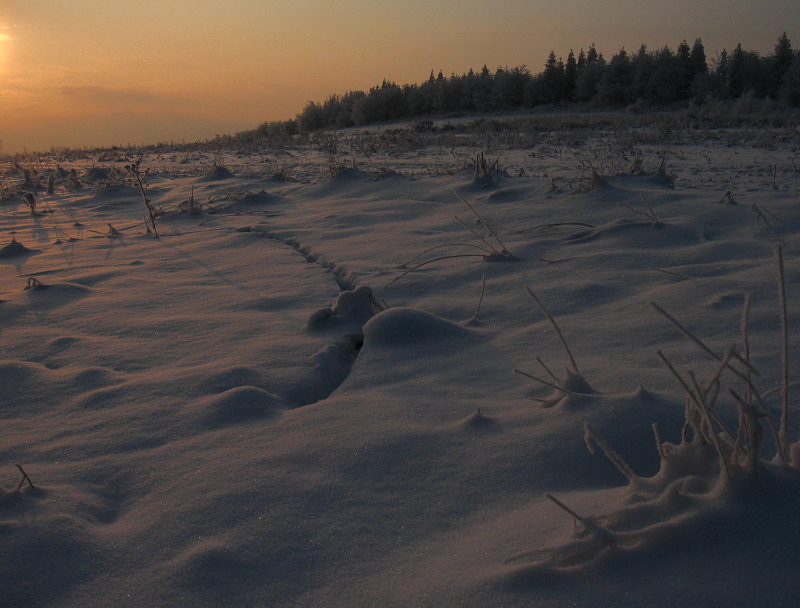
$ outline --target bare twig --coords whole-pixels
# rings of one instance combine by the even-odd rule
[[[721,361],[723,358],[715,353],[685,327],[655,302],[650,302],[650,305],[674,325],[687,337],[716,361]],[[756,376],[760,375],[755,368],[735,353],[732,356],[744,364]],[[746,376],[736,368],[729,364],[728,367],[732,372],[743,380],[747,381]]]
[[[478,220],[486,229],[491,235],[500,245],[502,249],[502,253],[506,255],[511,255],[508,249],[501,240],[469,202],[460,194],[456,191],[453,193],[471,210]]]
[[[540,357],[537,356],[537,361],[553,380],[557,382],[559,381],[558,379]]]
[[[689,279],[693,278],[689,275],[688,275],[654,267],[650,267],[650,270],[656,271],[675,276],[682,278],[685,278]]]
[[[578,514],[563,503],[550,494],[546,494],[547,498],[553,502],[563,510],[572,516],[576,521],[580,523],[586,527],[589,527],[589,521]]]
[[[782,237],[778,234],[764,214],[765,209],[761,208],[754,204],[751,205],[752,210],[756,213],[756,224],[758,225],[760,220],[763,219],[764,223],[768,228],[773,235],[778,241],[782,245],[784,241]],[[769,213],[774,217],[774,214]]]
[[[447,259],[470,257],[479,257],[484,258],[487,256],[480,254],[459,254],[455,255],[441,256],[419,264],[407,270],[385,285],[385,287],[388,287],[406,275],[422,267],[435,262]]]
[[[576,373],[580,373],[579,369],[570,349],[558,325],[554,319],[531,289],[532,288],[526,286],[526,289],[531,297],[545,315],[554,328],[566,350],[573,368]]]
[[[17,492],[21,491],[22,487],[26,481],[32,489],[36,489],[30,478],[21,465],[17,463],[16,466],[22,474],[22,478],[19,483],[16,489]]]
[[[557,222],[555,223],[551,223],[538,225],[527,228],[517,231],[520,234],[531,231],[563,226],[578,226],[590,228],[595,228],[595,225],[581,222]]]
[[[781,358],[782,362],[782,413],[779,434],[780,448],[785,458],[788,454],[787,430],[788,424],[789,383],[788,376],[788,321],[784,273],[783,252],[779,245],[776,249],[777,272],[781,322],[782,342]]]
[[[457,216],[454,216],[457,221],[466,229],[490,248],[492,252],[486,252],[490,255],[494,255],[501,256],[504,254],[499,251],[486,239],[480,235]]]
[[[478,316],[484,296],[486,284],[486,275],[484,274],[482,278],[482,286],[480,295],[478,303],[475,312],[473,316],[472,321],[477,321]]]
[[[647,207],[648,209],[648,215],[651,219],[653,224],[656,225],[660,224],[660,221],[652,207],[645,197],[641,192],[640,197]]]
[[[410,264],[425,254],[438,249],[450,247],[469,247],[483,251],[486,255],[491,255],[493,252],[476,245],[467,243],[446,243],[448,244],[439,245],[429,248],[421,252],[410,259],[403,263],[403,266]]]
[[[741,329],[741,336],[744,352],[744,357],[745,361],[750,362],[749,329],[749,316],[751,305],[751,293],[746,293],[742,312]],[[749,401],[752,398],[750,386],[752,382],[750,370],[749,367],[746,371],[747,379],[747,390],[746,397]]]
[[[513,369],[514,372],[524,376],[551,388],[569,395],[580,396],[580,394],[576,393],[556,384],[541,379],[537,377],[522,371],[518,369]]]

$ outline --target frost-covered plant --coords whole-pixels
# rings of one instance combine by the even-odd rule
[[[208,202],[202,205],[198,205],[198,209],[206,208],[215,211],[227,208],[221,204],[221,206],[212,208],[211,205],[223,200],[227,201],[230,208],[237,213],[236,204],[251,192],[242,188],[233,189],[226,187],[222,187],[208,196]],[[192,199],[193,197],[193,189],[192,191]]]
[[[36,210],[37,203],[34,194],[30,192],[23,193],[23,200],[28,207],[29,207],[30,213],[33,216],[37,215]]]
[[[584,422],[584,440],[593,454],[597,445],[629,483],[627,503],[614,512],[594,517],[581,516],[551,495],[546,496],[573,517],[579,529],[574,539],[561,544],[522,552],[505,560],[506,564],[523,564],[531,568],[557,569],[580,567],[611,551],[632,550],[663,538],[666,530],[721,504],[719,500],[735,501],[738,496],[749,493],[753,480],[771,479],[773,483],[795,483],[800,465],[800,440],[790,444],[787,436],[789,395],[788,362],[788,334],[782,249],[778,246],[776,253],[782,334],[781,351],[781,421],[777,426],[766,400],[776,389],[762,393],[756,389],[753,379],[757,372],[750,363],[748,324],[750,297],[745,298],[741,329],[742,344],[729,347],[722,356],[716,353],[660,306],[653,304],[654,309],[667,319],[697,347],[717,363],[708,379],[702,383],[692,370],[682,376],[660,350],[657,356],[684,389],[685,424],[679,443],[673,444],[662,440],[657,423],[653,425],[660,466],[657,474],[648,478],[639,476],[614,448],[588,422]],[[723,393],[732,398],[738,412],[738,427],[735,431],[729,428],[714,408]],[[765,432],[763,422],[768,425],[775,445],[775,457],[765,460],[761,454]],[[744,384],[742,391],[729,387],[722,392],[722,383],[731,378]]]
[[[494,170],[498,176],[500,172],[499,162],[503,152],[493,160],[487,159],[484,152],[479,152],[474,159],[474,167],[473,182],[482,184],[485,188],[491,186],[493,182],[492,173]]]
[[[555,391],[550,397],[543,399],[536,398],[532,400],[540,402],[543,408],[548,408],[593,396],[597,393],[581,373],[571,350],[559,326],[554,318],[530,287],[526,286],[526,290],[530,296],[549,321],[562,343],[569,358],[571,368],[567,368],[565,378],[559,378],[554,374],[541,358],[537,356],[537,361],[551,379],[551,382],[515,368],[514,372],[524,376],[551,388]]]
[[[466,199],[457,192],[453,193],[465,204],[474,215],[477,221],[488,233],[487,237],[482,236],[475,230],[469,226],[457,216],[454,217],[465,229],[482,242],[482,246],[471,243],[449,243],[432,247],[423,251],[404,263],[404,267],[411,264],[426,254],[439,249],[457,247],[469,247],[482,253],[464,253],[440,256],[434,258],[415,265],[405,271],[385,285],[388,287],[406,275],[420,268],[438,261],[449,259],[469,257],[479,257],[488,261],[514,260],[514,256],[509,251],[503,242],[489,226],[484,219]]]
[[[146,208],[149,215],[150,227],[147,223],[147,219],[144,220],[149,234],[151,225],[156,237],[159,236],[157,231],[155,219],[156,219],[156,213],[151,201],[147,195],[147,183],[146,179],[150,172],[149,168],[141,170],[141,157],[131,164],[124,167],[126,171],[130,174],[139,190]]]

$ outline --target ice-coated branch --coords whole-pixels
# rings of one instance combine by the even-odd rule
[[[612,463],[630,482],[634,481],[637,477],[633,470],[608,442],[587,422],[584,422],[584,439],[588,449],[592,454],[596,453],[592,442],[597,444]]]

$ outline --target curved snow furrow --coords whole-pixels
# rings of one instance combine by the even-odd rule
[[[319,265],[322,268],[331,272],[335,281],[342,292],[355,290],[358,286],[358,280],[354,277],[340,264],[328,261],[318,255],[312,251],[311,247],[303,245],[298,241],[289,238],[285,238],[270,232],[263,232],[266,237],[279,242],[286,246],[291,248],[303,256],[307,262]]]
[[[314,253],[310,247],[290,238],[285,238],[271,232],[263,232],[264,236],[296,251],[309,263],[313,263],[330,272],[341,293],[332,307],[316,310],[308,320],[307,330],[313,333],[335,332],[338,337],[309,358],[310,370],[300,382],[286,393],[284,400],[290,408],[297,408],[319,402],[329,397],[348,377],[363,342],[362,327],[381,308],[369,287],[358,285],[358,281],[348,273],[342,265],[327,261]]]
[[[296,386],[287,393],[286,400],[294,408],[312,404],[328,398],[348,378],[363,343],[363,326],[382,308],[376,301],[370,288],[362,286],[352,290],[344,290],[337,298],[332,307],[319,309],[313,313],[307,321],[306,330],[312,334],[335,334],[336,338],[309,358],[311,370]]]
[[[305,378],[287,394],[287,400],[292,408],[302,407],[313,404],[328,398],[348,377],[357,358],[363,342],[363,336],[359,334],[349,334],[339,339],[315,353],[309,361],[313,367]]]

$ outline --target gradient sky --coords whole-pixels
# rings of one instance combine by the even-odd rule
[[[369,88],[385,78],[400,84],[423,81],[432,70],[461,74],[472,68],[525,65],[539,73],[551,49],[560,57],[594,43],[608,58],[623,47],[633,52],[644,42],[650,50],[701,37],[710,58],[724,48],[730,50],[740,42],[747,49],[769,54],[784,30],[796,48],[800,48],[800,13],[795,0],[674,0],[658,2],[623,0],[322,0],[301,2],[284,0],[138,0],[132,3],[103,0],[0,0],[0,134],[6,154],[62,146],[72,147],[165,141],[190,141],[251,128],[265,121],[293,118],[309,100],[322,101],[329,94]]]

